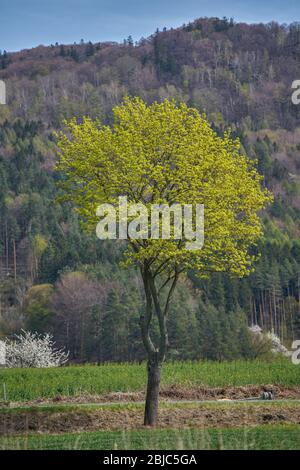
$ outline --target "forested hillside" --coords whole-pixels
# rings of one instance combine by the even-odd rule
[[[230,127],[234,136],[240,138],[243,151],[251,158],[257,160],[258,169],[264,175],[264,184],[274,192],[274,203],[264,215],[265,237],[261,244],[262,256],[253,273],[244,280],[232,279],[224,274],[216,274],[205,280],[197,280],[193,272],[181,282],[170,318],[170,357],[188,359],[204,358],[225,359],[254,356],[257,352],[249,336],[247,325],[258,324],[266,330],[273,330],[289,346],[292,339],[300,339],[300,106],[292,105],[292,82],[300,77],[300,25],[258,25],[236,24],[232,20],[212,18],[197,20],[178,29],[159,31],[134,45],[131,36],[122,43],[87,43],[82,40],[79,44],[42,46],[12,54],[2,52],[0,56],[0,78],[6,82],[8,106],[0,105],[0,335],[10,335],[22,328],[53,333],[56,341],[71,351],[71,359],[78,361],[94,361],[143,359],[138,320],[143,301],[138,277],[134,270],[124,270],[119,267],[123,246],[116,242],[100,242],[94,234],[83,233],[76,214],[70,205],[58,202],[57,175],[54,170],[56,147],[53,131],[62,127],[64,119],[86,115],[110,123],[112,107],[127,94],[140,96],[148,103],[166,98],[180,100],[206,113],[215,130],[220,134]]]

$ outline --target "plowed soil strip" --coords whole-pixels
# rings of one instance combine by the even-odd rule
[[[59,433],[107,430],[119,430],[142,429],[143,415],[143,408],[138,406],[129,408],[124,407],[113,409],[105,408],[81,410],[55,411],[49,412],[41,410],[6,412],[2,412],[0,416],[0,431],[2,435],[33,432],[44,433]],[[233,427],[266,424],[300,424],[300,406],[267,405],[253,406],[246,404],[235,406],[227,404],[214,408],[210,406],[186,406],[177,407],[173,406],[161,407],[159,413],[159,428],[178,428],[197,427],[201,428],[218,427]]]

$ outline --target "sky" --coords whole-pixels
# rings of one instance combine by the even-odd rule
[[[251,23],[275,21],[282,23],[289,23],[300,20],[300,9],[299,0],[146,0],[0,0],[0,50],[15,51],[36,46],[41,44],[48,45],[57,43],[71,44],[75,42],[79,43],[81,39],[94,42],[109,41],[116,41],[121,42],[131,34],[135,42],[142,37],[149,37],[157,28],[170,27],[176,27],[200,17],[208,16],[233,17],[235,21],[241,21]]]

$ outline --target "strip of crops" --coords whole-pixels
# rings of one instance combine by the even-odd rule
[[[23,401],[41,398],[52,398],[60,395],[71,396],[86,394],[98,394],[116,391],[132,391],[141,390],[145,387],[146,379],[146,364],[106,364],[99,366],[90,365],[80,366],[75,366],[47,369],[0,369],[0,400],[11,401]],[[163,385],[204,385],[216,387],[246,385],[275,384],[280,384],[288,386],[300,384],[300,368],[289,361],[285,360],[273,362],[245,361],[225,362],[184,362],[166,363],[163,369],[162,380]]]
[[[260,426],[252,428],[212,429],[161,430],[121,432],[108,432],[104,431],[87,433],[55,435],[34,435],[11,437],[0,437],[0,450],[15,449],[13,450],[31,449],[38,450],[65,449],[69,450],[74,449],[121,449],[130,450],[134,449],[169,450],[183,449],[187,450],[204,449],[255,449],[259,450],[266,449],[299,449],[300,443],[300,427],[296,425]]]

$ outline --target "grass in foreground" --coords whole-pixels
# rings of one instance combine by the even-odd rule
[[[50,435],[31,435],[11,437],[0,437],[0,450],[21,450],[25,449],[42,450],[70,450],[74,449],[91,450],[136,450],[140,449],[149,450],[188,450],[239,449],[244,450],[248,449],[261,450],[295,450],[300,448],[300,425],[281,425],[275,426],[265,425],[267,426],[247,427],[228,429],[207,429],[163,430],[157,429],[151,430],[123,432],[119,431],[109,432],[105,431],[74,434]]]
[[[28,401],[40,398],[52,398],[60,395],[69,396],[74,396],[86,393],[91,394],[99,394],[118,391],[135,391],[144,389],[146,381],[146,364],[106,364],[99,366],[75,366],[47,369],[0,369],[0,400],[11,401]],[[270,384],[280,384],[288,386],[300,384],[300,377],[299,368],[286,360],[272,362],[246,361],[241,360],[232,362],[213,362],[209,361],[197,362],[182,362],[166,363],[163,368],[162,379],[162,385],[178,384],[183,385],[205,385],[215,387]]]

